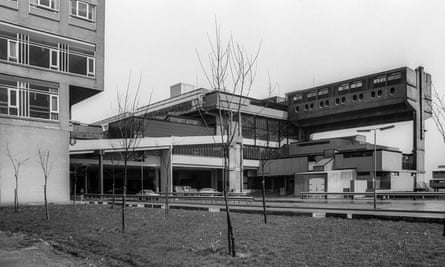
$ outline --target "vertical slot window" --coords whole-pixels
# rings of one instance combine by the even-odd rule
[[[56,49],[50,49],[50,68],[52,69],[59,70],[59,51]]]
[[[18,45],[16,40],[8,40],[8,60],[12,61],[17,62],[18,58]]]
[[[95,58],[92,57],[88,57],[87,60],[87,75],[90,76],[95,76]]]
[[[17,115],[18,113],[18,94],[17,89],[9,88],[8,91],[8,104],[9,114],[12,115]]]
[[[50,113],[51,111],[50,119],[53,120],[58,120],[59,108],[59,97],[56,95],[51,95],[50,106]]]

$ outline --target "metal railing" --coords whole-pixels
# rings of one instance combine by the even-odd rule
[[[223,203],[224,198],[222,193],[215,193],[183,192],[179,193],[175,192],[173,193],[168,193],[168,198],[169,202],[173,203],[174,202],[178,203],[183,202],[196,202],[209,204],[216,204]],[[167,194],[162,192],[157,195],[152,196],[133,194],[126,194],[126,201],[135,202],[151,202],[164,203]],[[78,195],[76,196],[76,200],[95,201],[95,200],[104,201],[112,201],[113,195],[111,194],[94,194],[86,193],[88,194]],[[233,204],[236,203],[253,201],[253,197],[247,196],[247,193],[237,193],[229,192],[228,195],[228,201]],[[122,198],[122,194],[114,194],[114,197],[115,202],[120,202]]]
[[[415,199],[420,198],[445,198],[445,192],[376,192],[377,198],[384,199],[389,199],[392,197],[402,197]],[[340,196],[352,198],[364,196],[367,197],[372,197],[374,193],[372,192],[301,192],[299,196],[303,199],[312,196],[321,196],[326,198],[329,196]]]

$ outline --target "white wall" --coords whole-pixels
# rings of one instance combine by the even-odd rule
[[[38,146],[44,151],[50,150],[50,160],[53,164],[52,171],[48,179],[48,201],[51,203],[64,203],[69,201],[69,175],[68,132],[60,130],[57,123],[52,127],[49,122],[46,127],[40,126],[38,128],[34,122],[14,120],[17,124],[5,124],[0,120],[0,205],[7,205],[13,203],[14,199],[14,190],[15,186],[14,169],[7,155],[7,143],[11,154],[20,159],[24,159],[29,158],[20,169],[19,178],[19,203],[43,203],[43,192],[44,178],[38,155]]]

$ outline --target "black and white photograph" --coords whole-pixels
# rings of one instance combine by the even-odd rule
[[[125,266],[445,266],[445,0],[101,0],[0,0],[0,267]]]

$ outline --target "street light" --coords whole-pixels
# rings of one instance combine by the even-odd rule
[[[373,159],[374,165],[374,173],[372,178],[373,190],[373,204],[375,210],[376,208],[376,198],[377,200],[376,191],[376,174],[377,170],[376,165],[377,158],[376,157],[376,134],[377,130],[383,131],[386,130],[391,129],[395,127],[394,125],[391,125],[387,126],[374,128],[364,129],[357,130],[357,132],[369,132],[373,131],[374,133],[374,155]]]

